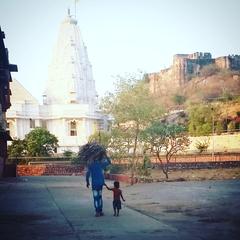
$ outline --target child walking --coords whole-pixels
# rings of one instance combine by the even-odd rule
[[[109,188],[105,183],[105,185],[108,190],[113,191],[113,202],[114,216],[119,216],[119,212],[121,208],[121,198],[124,202],[125,200],[122,195],[122,191],[120,189],[120,185],[118,181],[116,181],[114,182],[114,186],[113,188]]]

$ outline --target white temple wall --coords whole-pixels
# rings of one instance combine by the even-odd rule
[[[16,133],[15,138],[17,135],[17,138],[24,139],[26,134],[27,134],[32,130],[34,129],[32,128],[30,128],[30,119],[16,119]]]
[[[48,120],[47,123],[47,129],[58,138],[59,143],[58,141],[59,146],[58,153],[62,153],[65,150],[69,150],[77,152],[79,149],[79,147],[87,142],[89,135],[85,134],[88,132],[89,134],[91,131],[90,129],[86,129],[90,126],[84,119],[79,119],[75,118],[73,119],[58,119]],[[71,136],[71,132],[70,123],[73,121],[77,122],[76,123],[76,136]]]

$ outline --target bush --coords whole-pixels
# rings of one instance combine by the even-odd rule
[[[28,156],[32,156],[36,157],[41,156],[49,156],[53,154],[55,152],[58,145],[58,140],[56,136],[52,134],[47,130],[43,128],[38,127],[34,129],[26,135],[24,140],[26,141],[26,148]]]
[[[186,97],[182,95],[176,94],[173,96],[173,102],[176,104],[181,105],[186,101]]]
[[[224,130],[224,127],[222,122],[219,121],[216,123],[215,130],[217,134],[221,134]]]
[[[10,157],[14,157],[14,158],[18,157],[22,157],[26,155],[26,142],[25,140],[17,139],[12,141],[11,145],[8,146],[8,156]]]
[[[66,150],[63,152],[63,156],[66,157],[72,157],[74,154],[74,152],[70,150]]]
[[[231,121],[228,125],[228,131],[230,132],[235,131],[235,125],[233,121]]]
[[[140,163],[137,168],[137,172],[139,176],[147,177],[151,176],[151,164],[150,159],[149,157],[145,155],[143,159],[143,163]]]
[[[210,142],[209,138],[207,139],[205,139],[201,141],[197,141],[195,145],[199,152],[200,153],[204,152],[205,150],[206,152],[209,146]]]

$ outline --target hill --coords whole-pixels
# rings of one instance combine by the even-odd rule
[[[200,76],[192,79],[181,89],[184,97],[190,102],[203,102],[222,101],[224,102],[235,99],[240,96],[240,73],[235,71],[225,70],[219,69],[215,69],[215,73],[209,66],[204,68],[200,71]]]
[[[224,132],[239,131],[240,127],[240,72],[217,68],[213,65],[208,65],[200,70],[199,76],[191,78],[189,75],[189,80],[185,85],[180,88],[176,89],[171,88],[167,93],[155,97],[159,103],[166,107],[166,111],[167,113],[163,120],[170,123],[174,123],[183,124],[188,127],[189,133],[194,136],[207,135],[212,132],[213,122],[214,120],[214,131],[220,134]]]

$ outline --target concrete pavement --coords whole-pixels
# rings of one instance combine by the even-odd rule
[[[224,239],[229,235],[228,239],[236,239],[240,236],[238,228],[240,222],[239,214],[240,208],[236,209],[239,205],[240,187],[239,181],[236,181],[228,186],[229,191],[236,197],[230,201],[235,204],[219,210],[227,209],[230,212],[235,212],[234,221],[223,221],[227,216],[226,212],[216,213],[221,227],[215,231],[217,225],[210,222],[210,218],[204,217],[204,214],[212,212],[207,208],[205,212],[201,210],[201,205],[198,204],[198,200],[203,202],[210,201],[212,205],[215,200],[211,202],[212,194],[208,195],[208,200],[203,198],[206,198],[204,189],[210,187],[200,183],[157,183],[141,185],[136,185],[132,187],[126,186],[122,186],[125,197],[127,201],[118,218],[113,216],[111,192],[104,190],[104,217],[94,218],[94,212],[91,191],[85,187],[85,182],[83,177],[69,177],[27,177],[14,179],[0,180],[0,235],[2,240],[21,240],[40,239],[59,240],[112,239],[120,240],[137,239],[162,239],[166,240],[179,239]],[[214,187],[213,193],[222,197],[226,200],[219,203],[227,204],[229,200],[223,188],[219,187],[225,184],[224,182],[217,187]],[[189,214],[184,214],[187,209],[183,203],[195,210]],[[197,220],[199,214],[205,222]],[[219,221],[219,213],[222,217]],[[199,195],[196,193],[200,191]]]
[[[31,177],[27,178],[19,178],[19,179],[1,182],[0,186],[1,190],[0,201],[0,233],[1,239],[5,240],[22,239],[26,240],[31,239],[70,240],[81,239],[153,239],[156,234],[163,231],[172,233],[176,230],[170,227],[140,213],[125,207],[119,217],[114,217],[112,213],[112,208],[111,199],[104,199],[104,208],[105,216],[98,218],[94,217],[94,212],[91,191],[85,187],[84,179],[80,177]]]

